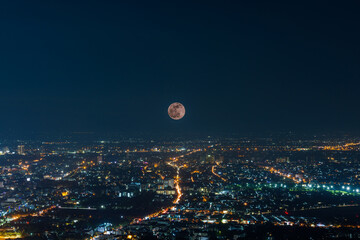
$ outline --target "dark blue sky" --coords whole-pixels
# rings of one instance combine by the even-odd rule
[[[360,77],[360,5],[359,1],[248,1],[23,1],[0,1],[0,110],[0,132],[24,133],[42,131],[61,132],[82,131],[139,133],[239,133],[288,130],[303,131],[360,131],[359,97]],[[182,121],[174,121],[167,117],[167,106],[174,101],[182,102],[188,111]]]

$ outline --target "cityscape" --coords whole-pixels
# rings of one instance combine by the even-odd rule
[[[71,140],[53,141],[1,141],[1,239],[231,239],[276,239],[280,234],[292,239],[297,237],[356,238],[360,237],[359,199],[360,195],[360,139],[313,136],[305,139],[290,136],[279,141],[274,137],[219,138],[210,136],[193,140],[160,140],[137,138],[124,138],[120,140],[108,140],[76,142]]]
[[[360,0],[336,1],[331,0],[303,1],[264,0],[242,1],[178,1],[140,0],[136,1],[62,0],[0,0],[0,240],[314,240],[331,240],[360,239],[360,30]]]

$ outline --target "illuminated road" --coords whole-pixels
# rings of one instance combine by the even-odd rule
[[[180,160],[180,158],[184,157],[200,151],[203,151],[203,149],[197,149],[177,157],[170,158],[171,162],[166,162],[166,164],[167,164],[175,168],[176,168],[177,172],[174,182],[175,184],[175,188],[177,193],[177,197],[176,198],[173,202],[173,204],[178,204],[180,201],[183,194],[181,189],[180,182],[180,169],[187,166],[186,165],[186,164],[179,166],[175,164]],[[146,220],[152,218],[160,216],[159,215],[167,213],[170,209],[174,207],[175,206],[171,206],[166,208],[148,215],[146,217],[142,218],[135,219],[130,223],[133,224],[138,223],[144,219]],[[96,235],[90,238],[90,240],[94,240],[99,239],[103,236],[105,235],[101,234],[100,235]],[[162,175],[157,174],[162,178],[160,175]]]
[[[179,174],[180,168],[181,167],[177,167],[177,174],[175,180],[175,186],[177,193],[178,194],[176,199],[175,199],[173,203],[176,204],[178,204],[181,198],[182,194],[181,189],[179,184],[180,180]]]
[[[175,183],[175,188],[177,193],[177,197],[176,198],[173,202],[174,204],[178,204],[180,201],[183,194],[181,189],[180,182],[180,169],[186,166],[186,164],[179,166],[175,164],[179,159],[197,152],[202,151],[202,149],[197,149],[182,155],[178,157],[170,158],[171,162],[166,162],[166,164],[167,164],[175,168],[176,168],[177,172],[174,183]],[[160,211],[153,213],[145,217],[145,219],[147,219],[159,216],[161,214],[162,214],[166,213],[169,209],[173,207],[172,205],[171,207],[169,207]]]
[[[309,207],[300,209],[297,209],[291,212],[296,212],[305,211],[321,209],[341,208],[352,207],[356,207],[360,206],[360,204],[341,204],[337,205],[329,205],[313,207]],[[271,214],[275,214],[280,212],[277,210],[275,211],[274,212],[272,211],[261,212],[255,213],[257,212],[249,213],[244,214],[246,215],[258,215]]]
[[[212,168],[212,170],[211,170],[214,175],[219,178],[223,181],[226,182],[227,180],[226,179],[222,177],[218,174],[215,172],[216,165],[213,165]]]
[[[302,182],[301,180],[297,179],[290,174],[280,172],[280,171],[271,167],[271,168],[267,166],[266,167],[262,167],[264,170],[269,171],[269,172],[285,178],[292,180],[294,183],[299,184]],[[304,179],[302,179],[305,184],[306,180]]]
[[[11,239],[18,239],[22,238],[22,237],[21,233],[15,232],[3,232],[5,233],[1,233],[0,236],[0,240]]]
[[[52,209],[56,208],[56,206],[50,206],[50,207],[37,211],[39,212],[34,213],[16,214],[11,215],[7,216],[7,221],[3,222],[0,226],[5,225],[3,224],[9,223],[13,221],[20,220],[18,219],[24,218],[30,216],[42,216]]]
[[[182,194],[181,188],[179,182],[180,184],[180,169],[185,166],[184,165],[180,166],[178,166],[170,162],[167,162],[167,164],[177,169],[177,175],[176,173],[174,184],[175,182],[175,188],[177,192],[177,197],[173,202],[174,204],[178,204],[181,198]]]

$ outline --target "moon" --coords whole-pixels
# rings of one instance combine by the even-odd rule
[[[175,120],[179,120],[183,118],[185,114],[185,108],[182,103],[174,102],[176,103],[172,103],[168,108],[168,114],[170,117],[171,118]]]

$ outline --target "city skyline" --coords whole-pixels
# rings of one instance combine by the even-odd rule
[[[56,239],[89,239],[93,240],[134,239],[221,239],[225,237],[232,239],[282,239],[286,237],[293,239],[347,239],[358,238],[360,225],[359,217],[360,177],[359,160],[360,138],[334,138],[328,137],[307,139],[296,136],[278,139],[268,138],[215,138],[210,137],[188,140],[150,140],[139,138],[125,138],[116,140],[86,141],[59,140],[49,141],[30,140],[24,141],[17,140],[0,142],[0,238],[32,240],[47,238]]]

